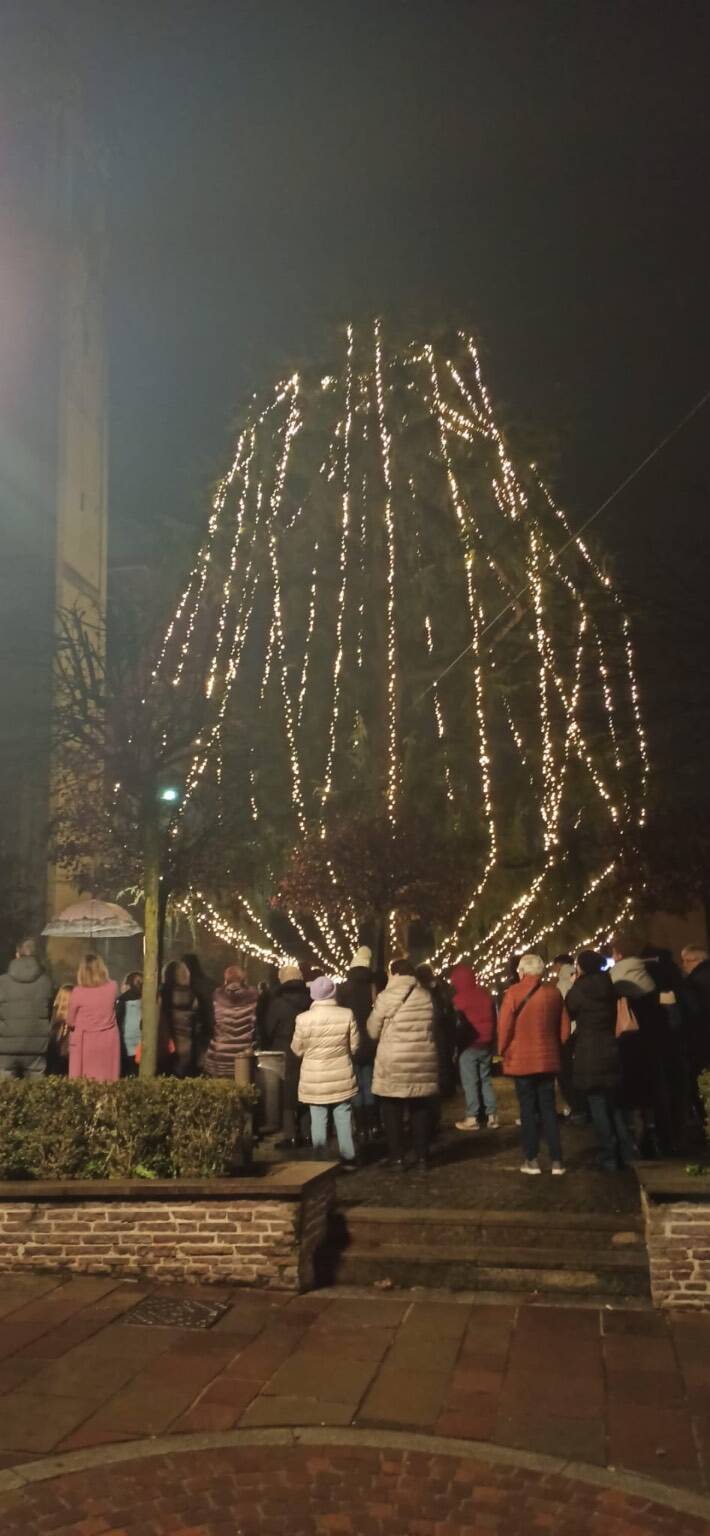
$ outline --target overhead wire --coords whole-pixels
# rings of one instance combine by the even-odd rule
[[[548,559],[548,568],[554,567],[565,552],[619,496],[647,466],[710,400],[710,388],[635,467],[590,515]],[[530,590],[533,583],[529,579],[483,628],[477,638],[468,643],[437,677],[431,681],[413,703],[418,704],[447,677],[472,650],[480,648],[480,644],[488,632],[498,624],[519,602]]]

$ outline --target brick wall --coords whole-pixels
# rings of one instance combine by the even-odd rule
[[[310,1289],[314,1286],[315,1272],[315,1256],[317,1248],[323,1243],[327,1227],[328,1214],[335,1201],[335,1189],[334,1180],[320,1182],[312,1191],[305,1192],[300,1207],[299,1280],[299,1289],[304,1290]]]
[[[288,1290],[307,1289],[313,1282],[313,1253],[324,1239],[328,1208],[334,1197],[332,1178],[304,1191],[300,1199],[141,1200],[24,1200],[0,1205],[0,1270],[65,1270],[77,1273],[238,1284]]]
[[[652,1296],[654,1304],[660,1307],[678,1309],[710,1309],[710,1203],[686,1200],[654,1200],[643,1194]]]

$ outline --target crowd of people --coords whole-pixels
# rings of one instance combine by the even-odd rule
[[[683,1155],[690,1125],[705,1120],[698,1078],[710,1064],[710,957],[702,947],[685,946],[677,967],[670,952],[637,948],[627,935],[615,936],[608,956],[588,950],[556,956],[550,967],[534,952],[513,958],[510,984],[496,997],[467,963],[457,963],[446,978],[402,955],[391,961],[386,974],[375,973],[370,948],[359,947],[343,979],[317,974],[308,981],[298,964],[282,965],[275,985],[251,985],[242,966],[228,965],[221,985],[214,988],[194,953],[168,963],[160,991],[158,1070],[181,1078],[199,1076],[234,1079],[237,1062],[257,1051],[275,1053],[283,1067],[282,1148],[294,1148],[310,1140],[315,1156],[325,1156],[331,1119],[344,1169],[357,1168],[364,1144],[383,1138],[386,1151],[379,1164],[401,1170],[408,1166],[410,1142],[416,1168],[426,1169],[442,1097],[449,1097],[460,1080],[466,1112],[454,1125],[463,1135],[498,1129],[494,1064],[515,1083],[525,1176],[541,1174],[540,1147],[544,1140],[553,1176],[565,1174],[560,1123],[588,1121],[596,1136],[600,1166],[609,1174],[625,1169],[638,1157]],[[32,938],[23,940],[0,983],[0,1075],[22,1077],[51,1073],[109,1081],[138,1073],[141,1055],[142,975],[131,971],[119,989],[99,955],[85,954],[74,985],[53,990]]]

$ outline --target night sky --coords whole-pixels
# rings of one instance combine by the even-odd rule
[[[322,348],[332,325],[379,310],[397,326],[460,317],[479,334],[493,395],[511,418],[550,433],[559,447],[557,487],[579,523],[710,385],[709,7],[700,0],[526,0],[91,0],[0,7],[6,18],[4,60],[12,68],[28,25],[65,18],[84,75],[90,111],[111,163],[111,267],[110,274],[112,559],[117,566],[152,555],[159,521],[185,528],[185,558],[208,505],[208,487],[227,460],[230,423],[241,399],[299,356]],[[674,668],[697,664],[686,627],[704,615],[710,505],[710,406],[596,526],[601,542],[616,554],[632,597],[675,643]]]

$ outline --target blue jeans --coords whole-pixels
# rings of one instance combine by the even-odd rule
[[[375,1101],[372,1090],[373,1070],[373,1062],[354,1064],[354,1068],[358,1084],[358,1090],[352,1104],[357,1108],[373,1106]]]
[[[492,1070],[492,1053],[490,1047],[470,1046],[463,1051],[459,1058],[460,1076],[465,1098],[466,1117],[478,1120],[484,1107],[486,1114],[489,1118],[496,1115],[496,1100],[491,1078]]]
[[[334,1105],[310,1105],[311,1137],[314,1152],[325,1148],[327,1143],[328,1112],[332,1109],[340,1154],[344,1161],[352,1161],[355,1157],[352,1123],[352,1101],[348,1100]]]
[[[610,1171],[629,1166],[637,1155],[635,1146],[627,1125],[615,1096],[601,1092],[591,1093],[586,1094],[590,1115],[600,1146],[603,1166]]]
[[[555,1099],[555,1076],[551,1074],[535,1074],[514,1078],[520,1109],[522,1145],[525,1159],[531,1161],[537,1158],[540,1142],[540,1123],[552,1162],[561,1162],[562,1157]]]

